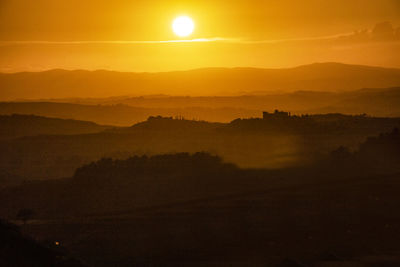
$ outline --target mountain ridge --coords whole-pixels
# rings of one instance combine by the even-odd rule
[[[0,115],[0,140],[17,138],[27,136],[59,134],[69,135],[80,134],[98,133],[112,127],[110,126],[100,125],[90,121],[67,119],[54,118],[41,116],[17,114],[13,114],[11,115]]]
[[[366,88],[383,88],[400,86],[400,69],[387,68],[357,65],[350,65],[339,63],[315,63],[292,68],[278,69],[244,68],[210,68],[181,71],[152,73],[122,72],[103,70],[90,71],[86,70],[62,70],[58,69],[40,72],[0,73],[0,80],[1,90],[0,95],[0,101],[9,101],[20,99],[91,97],[108,97],[120,95],[130,95],[135,96],[160,94],[197,96],[214,95],[230,95],[234,96],[255,93],[281,92],[285,93],[297,91],[313,91],[342,92]]]
[[[28,71],[6,72],[1,72],[0,70],[0,75],[4,74],[8,75],[13,74],[35,73],[68,72],[92,72],[90,73],[99,72],[119,73],[132,74],[155,74],[172,73],[193,72],[197,71],[218,70],[288,70],[310,68],[314,67],[327,66],[345,66],[356,67],[364,69],[377,69],[396,70],[400,70],[400,68],[392,67],[387,67],[370,65],[352,64],[337,62],[316,62],[308,64],[298,65],[291,67],[273,68],[251,67],[244,67],[246,66],[238,67],[210,67],[196,68],[184,70],[175,70],[167,71],[149,72],[145,71],[141,72],[139,71],[121,71],[109,69],[79,69],[81,68],[74,69],[56,68],[48,69],[40,71]]]

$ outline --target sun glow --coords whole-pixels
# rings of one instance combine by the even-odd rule
[[[185,16],[180,16],[175,19],[172,24],[172,28],[175,34],[181,37],[185,37],[190,35],[193,32],[194,28],[194,24],[193,20],[189,17]]]

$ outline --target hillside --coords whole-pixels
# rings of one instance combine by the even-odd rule
[[[368,140],[348,157],[359,158],[355,164],[339,164],[335,161],[321,162],[306,168],[271,170],[241,169],[207,153],[182,153],[151,156],[137,156],[122,160],[103,159],[80,167],[71,178],[61,180],[30,183],[0,191],[0,215],[11,219],[20,208],[28,208],[35,211],[34,219],[24,227],[32,236],[61,241],[65,248],[74,250],[74,255],[95,266],[141,266],[143,262],[158,266],[181,266],[201,262],[202,266],[214,266],[222,260],[240,266],[397,266],[400,261],[398,246],[400,216],[397,211],[399,203],[399,131],[395,131]],[[389,150],[393,161],[391,165],[379,160]]]
[[[304,165],[340,146],[347,146],[353,148],[370,136],[389,131],[396,127],[400,128],[400,118],[377,118],[365,116],[349,116],[338,114],[325,114],[321,115],[284,117],[267,120],[257,119],[238,119],[226,124],[157,117],[154,117],[130,127],[107,130],[99,133],[75,135],[34,136],[21,138],[0,143],[0,167],[10,175],[14,175],[28,179],[58,178],[71,176],[75,169],[85,163],[97,160],[104,156],[123,159],[133,155],[149,155],[169,153],[205,151],[220,155],[223,159],[243,167],[278,168],[282,167]]]
[[[137,107],[119,104],[103,105],[96,105],[65,103],[43,102],[0,102],[0,114],[6,115],[15,114],[32,114],[40,116],[53,117],[89,121],[105,125],[128,126],[145,120],[151,116],[156,116],[160,115],[169,117],[184,116],[185,118],[206,120],[211,121],[228,122],[238,117],[255,117],[260,115],[262,111],[232,107],[218,108],[189,107],[185,108],[177,107],[173,108],[143,107]]]
[[[173,96],[124,97],[112,98],[67,99],[49,100],[42,102],[0,102],[0,114],[31,114],[42,116],[91,121],[100,124],[110,125],[127,126],[146,120],[149,116],[184,117],[190,119],[202,120],[216,122],[229,122],[237,118],[261,117],[263,111],[270,111],[277,109],[290,111],[294,114],[315,114],[328,113],[361,114],[365,113],[369,115],[383,117],[400,117],[400,87],[384,88],[363,89],[341,93],[325,92],[298,91],[293,93],[261,95],[225,96],[213,96],[195,97]]]
[[[378,88],[391,87],[400,85],[400,70],[334,63],[321,63],[286,69],[269,69],[235,68],[231,69],[215,68],[159,73],[125,73],[101,70],[102,71],[89,71],[79,70],[73,71],[59,70],[31,73],[26,72],[9,74],[0,74],[0,84],[2,89],[0,93],[0,100],[6,101],[20,99],[64,98],[73,97],[107,97],[121,95],[146,95],[159,94],[182,95],[233,95],[253,93],[290,92],[302,90],[313,91],[348,91],[363,88]]]
[[[304,113],[334,113],[357,114],[365,113],[376,116],[400,116],[400,87],[391,87],[389,88],[366,88],[345,92],[302,91],[288,93],[275,93],[260,95],[224,96],[207,96],[199,97],[177,96],[169,96],[165,95],[159,96],[131,97],[92,98],[88,98],[48,100],[54,102],[60,102],[93,105],[116,105],[120,104],[140,108],[149,108],[168,109],[172,110],[177,107],[182,108],[178,111],[186,117],[192,117],[187,115],[191,110],[198,112],[199,116],[205,115],[200,108],[211,110],[215,110],[216,116],[226,110],[233,113],[242,112],[244,118],[247,111],[257,112],[257,111],[277,109],[284,110],[289,110],[297,114]],[[206,118],[200,118],[206,120],[211,120]]]
[[[25,136],[44,135],[63,135],[80,134],[97,133],[109,128],[109,126],[103,126],[92,122],[73,120],[50,118],[31,115],[22,115],[15,114],[11,115],[0,115],[0,139],[5,139],[16,138]]]
[[[56,250],[56,246],[52,243],[51,246],[45,246],[28,237],[23,235],[17,226],[0,220],[0,265],[3,267],[31,267],[35,266],[48,267],[82,267],[87,266],[82,264],[77,260],[66,256],[62,251]]]
[[[176,153],[148,156],[135,156],[124,159],[103,158],[97,161],[86,164],[77,168],[72,177],[67,179],[27,183],[19,187],[7,188],[0,191],[0,199],[4,205],[0,210],[0,214],[10,216],[12,212],[11,208],[18,205],[39,211],[36,216],[68,216],[72,214],[79,216],[83,214],[114,212],[122,210],[167,205],[182,202],[198,201],[219,196],[256,191],[268,188],[276,188],[306,184],[318,184],[344,182],[355,175],[354,180],[375,175],[380,176],[398,174],[400,170],[400,131],[396,129],[391,132],[369,138],[357,147],[354,152],[344,152],[343,147],[333,151],[308,166],[292,168],[281,168],[276,170],[256,169],[241,169],[234,164],[225,162],[221,157],[202,152],[191,153]],[[321,181],[316,177],[325,177]],[[7,201],[7,197],[14,201]],[[54,204],[48,206],[49,201]]]

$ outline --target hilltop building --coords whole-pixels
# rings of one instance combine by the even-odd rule
[[[272,118],[289,118],[291,116],[290,112],[287,112],[276,110],[275,109],[274,113],[265,112],[264,110],[263,114],[263,118],[264,120]]]

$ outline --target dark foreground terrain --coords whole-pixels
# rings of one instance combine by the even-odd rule
[[[158,155],[150,157],[138,156],[123,160],[105,159],[79,167],[72,178],[57,180],[27,183],[20,186],[6,188],[0,191],[0,214],[3,218],[20,223],[15,216],[23,209],[32,211],[25,225],[20,225],[23,232],[42,242],[58,243],[68,254],[91,266],[328,266],[400,266],[400,216],[398,212],[400,184],[400,133],[396,129],[389,133],[370,138],[352,152],[344,147],[339,148],[310,166],[274,170],[254,169],[241,169],[207,153]]]
[[[267,190],[261,192],[172,205],[168,207],[150,207],[146,209],[121,213],[55,220],[39,220],[25,226],[24,231],[41,240],[57,240],[74,256],[93,266],[175,266],[180,265],[209,266],[278,266],[287,259],[303,264],[281,266],[398,266],[400,262],[400,255],[398,243],[400,236],[398,208],[399,175],[380,177],[379,182],[374,179],[354,180],[340,184],[324,183],[312,186],[299,186]],[[351,265],[344,264],[351,261]]]
[[[29,237],[22,234],[19,228],[15,225],[0,220],[0,266],[23,266],[58,267],[85,267],[79,261],[68,256],[54,243],[45,245],[41,244]]]

